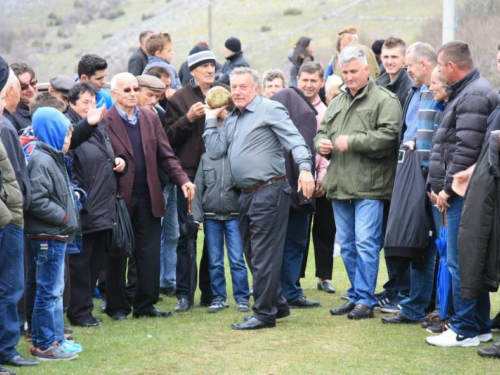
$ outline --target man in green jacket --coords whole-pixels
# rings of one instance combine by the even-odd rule
[[[328,198],[332,201],[337,231],[337,238],[342,250],[342,257],[352,286],[348,291],[349,301],[341,307],[330,310],[332,315],[341,315],[348,314],[349,319],[373,318],[373,306],[376,302],[374,295],[379,264],[379,253],[382,243],[383,201],[391,198],[396,166],[396,152],[398,140],[398,124],[401,113],[401,108],[397,98],[394,94],[376,85],[370,78],[370,70],[365,53],[360,48],[348,47],[342,51],[339,58],[345,87],[340,94],[331,101],[315,140],[316,151],[332,160],[322,183]]]

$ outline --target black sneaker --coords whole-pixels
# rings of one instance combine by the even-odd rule
[[[237,311],[240,312],[250,312],[251,310],[249,302],[247,301],[242,300],[237,303]]]
[[[187,298],[179,298],[177,303],[173,310],[176,312],[187,312],[189,309],[189,304]]]
[[[393,299],[385,292],[382,293],[382,294],[377,297],[377,302],[374,306],[375,311],[376,310],[379,310],[385,306],[391,303]]]
[[[402,297],[398,296],[394,298],[389,302],[383,305],[384,306],[380,305],[380,311],[383,313],[391,313],[396,314],[400,312],[401,312],[400,301],[401,303]]]
[[[224,300],[220,297],[216,297],[212,302],[210,306],[208,307],[207,312],[210,313],[215,313],[220,311],[224,309],[229,307],[225,300]]]

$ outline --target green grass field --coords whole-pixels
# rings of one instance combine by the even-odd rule
[[[302,283],[306,297],[320,300],[323,307],[310,310],[292,310],[292,316],[279,321],[276,328],[250,332],[238,332],[231,329],[231,323],[242,321],[244,314],[236,312],[234,300],[229,299],[230,308],[216,314],[209,314],[202,307],[164,319],[134,319],[129,316],[128,321],[116,322],[96,311],[96,315],[104,320],[98,328],[74,328],[75,339],[84,346],[84,351],[74,362],[42,363],[35,369],[16,369],[18,374],[271,374],[500,374],[500,360],[481,359],[476,353],[477,348],[437,348],[427,345],[424,340],[428,333],[418,325],[392,326],[383,325],[380,321],[381,314],[377,312],[375,320],[351,321],[344,317],[332,317],[328,310],[343,303],[339,296],[347,289],[348,282],[344,266],[340,258],[335,259],[333,283],[338,293],[331,295],[317,291],[314,275],[314,257],[311,253],[306,279]],[[176,298],[163,297],[163,301],[156,306],[161,310],[172,311]],[[379,275],[379,289],[386,280],[385,264],[382,259]],[[499,311],[499,294],[492,294],[492,315]],[[22,354],[27,355],[29,345],[23,342],[18,346]],[[498,341],[498,334],[494,334],[494,339]],[[101,302],[96,301],[96,309]],[[228,282],[229,274],[226,268]]]

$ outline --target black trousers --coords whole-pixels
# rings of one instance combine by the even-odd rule
[[[152,309],[153,305],[157,303],[159,295],[160,256],[161,238],[161,218],[155,218],[152,214],[149,194],[133,195],[129,211],[135,238],[135,248],[133,254],[137,271],[137,287],[132,304],[134,313],[140,315]],[[117,259],[106,255],[106,312],[109,316],[121,311],[126,314],[130,313],[131,309],[126,297],[126,277],[127,259]]]
[[[390,300],[396,297],[400,294],[406,296],[410,294],[410,268],[402,269],[401,266],[394,257],[385,257],[386,266],[388,275],[388,281],[383,286],[385,292]],[[384,204],[383,227],[383,236],[385,236],[390,208],[390,201],[385,201]]]
[[[250,193],[243,192],[240,197],[240,221],[239,228],[247,261],[253,276],[253,295],[254,299],[253,314],[259,320],[269,323],[275,323],[277,311],[283,312],[289,310],[286,299],[282,296],[280,278],[289,211],[290,193],[289,183],[285,182],[269,185]]]
[[[24,312],[29,332],[31,330],[33,313],[36,290],[36,261],[34,256],[31,252],[28,244],[28,240],[25,237],[25,281],[24,304],[25,309]]]
[[[187,238],[181,233],[178,240],[177,251],[176,280],[176,294],[177,298],[188,298],[190,278],[190,271],[188,267],[189,263],[189,254],[187,246]],[[208,250],[206,244],[204,243],[201,261],[198,274],[199,280],[199,286],[201,293],[201,301],[205,303],[210,303],[213,298],[211,290],[209,271],[209,265]],[[181,189],[177,189],[177,207],[179,227],[181,228],[185,222],[187,217],[187,201]]]
[[[330,201],[324,196],[320,198],[316,198],[316,213],[311,217],[312,225],[312,236],[314,248],[315,263],[316,269],[315,276],[322,279],[331,280],[333,273],[333,254],[336,231],[332,205]],[[307,265],[307,258],[309,246],[309,242],[303,259],[302,266],[301,277],[305,277],[305,272]]]
[[[93,308],[93,292],[101,270],[104,260],[106,238],[107,230],[104,230],[83,235],[82,252],[79,254],[72,254],[69,258],[71,287],[70,290],[70,303],[67,312],[68,319],[73,323],[77,324],[88,320],[91,316]]]

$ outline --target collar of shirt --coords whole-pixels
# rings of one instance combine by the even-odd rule
[[[350,90],[346,85],[345,88],[345,93],[347,94],[351,101],[355,99],[356,97],[361,95],[364,91],[367,86],[369,81],[363,86],[363,87],[358,90],[354,96],[351,94]]]
[[[139,119],[139,109],[136,105],[134,108],[134,112],[131,118],[129,118],[127,114],[117,105],[115,105],[115,106],[120,117],[130,124],[133,125],[137,124],[137,123]]]
[[[229,113],[237,115],[244,113],[246,110],[250,112],[254,112],[257,106],[261,103],[262,99],[263,98],[259,95],[255,95],[257,96],[242,110],[241,111],[235,106],[231,112]]]
[[[255,112],[256,107],[262,102],[262,98],[258,95],[256,95],[254,99],[246,106],[242,112],[245,110],[249,111],[250,112]]]
[[[318,107],[316,106],[320,105],[321,101],[321,99],[319,95],[316,95],[316,96],[311,104],[315,107]]]

